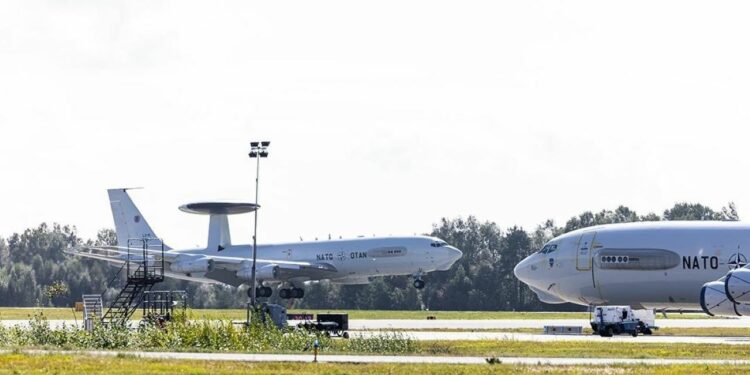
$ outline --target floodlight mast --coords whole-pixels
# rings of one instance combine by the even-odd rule
[[[255,204],[258,204],[259,171],[260,159],[268,157],[268,148],[270,145],[270,141],[257,142],[250,142],[251,149],[249,154],[248,154],[251,159],[256,159],[255,199]],[[251,305],[255,308],[257,304],[257,288],[256,271],[257,249],[257,236],[258,216],[258,212],[257,208],[254,212],[254,221],[253,244],[251,272]]]

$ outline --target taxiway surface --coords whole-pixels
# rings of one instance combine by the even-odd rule
[[[534,357],[499,357],[503,364],[536,365],[540,364],[557,365],[632,365],[636,364],[649,365],[681,365],[694,364],[717,365],[750,365],[750,360],[683,359],[644,359],[612,358],[556,358]],[[299,355],[287,354],[253,354],[231,353],[201,353],[179,352],[145,352],[135,351],[131,352],[101,351],[81,351],[74,354],[94,356],[117,356],[123,354],[152,359],[200,360],[217,361],[277,362],[312,362],[313,358],[312,354]],[[339,363],[413,363],[456,364],[485,364],[487,360],[483,357],[420,356],[386,356],[364,355],[318,355],[318,362]],[[20,352],[35,355],[58,354],[71,354],[71,352],[32,350]]]

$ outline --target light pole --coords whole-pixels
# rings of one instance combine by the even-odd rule
[[[271,142],[267,141],[263,141],[261,142],[250,142],[251,149],[249,154],[248,154],[251,159],[255,158],[256,160],[255,200],[255,204],[258,204],[259,169],[260,159],[268,157],[268,148]],[[253,245],[252,257],[251,280],[251,304],[255,309],[256,305],[256,295],[257,291],[256,284],[257,283],[256,276],[257,243],[258,209],[256,209],[254,213],[254,222]]]

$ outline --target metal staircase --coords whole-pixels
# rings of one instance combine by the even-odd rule
[[[101,317],[101,321],[104,325],[113,326],[125,326],[140,305],[145,292],[150,291],[154,285],[164,280],[164,243],[159,239],[147,237],[128,240],[127,257],[125,263],[118,273],[125,271],[127,276],[126,283],[117,296],[111,303],[106,312]]]
[[[102,296],[98,294],[85,294],[82,296],[83,304],[83,314],[84,328],[88,331],[93,330],[94,326],[94,321],[101,321],[102,315],[103,313]]]

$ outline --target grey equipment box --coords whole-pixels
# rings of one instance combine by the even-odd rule
[[[287,326],[287,310],[282,305],[262,303],[260,306],[260,317],[261,321],[265,323],[267,318],[270,318],[272,324],[274,324],[277,328],[282,329]]]
[[[582,334],[583,327],[579,326],[551,326],[547,325],[549,326],[544,326],[544,334],[555,335],[578,335]]]

